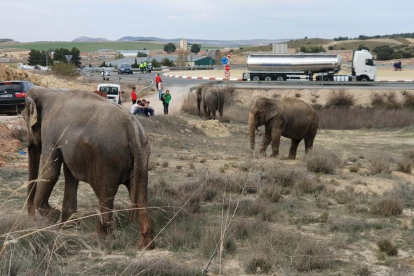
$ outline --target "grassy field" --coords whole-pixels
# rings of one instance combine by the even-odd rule
[[[288,48],[297,48],[301,46],[308,46],[313,45],[311,46],[318,45],[323,45],[331,42],[333,41],[328,39],[314,38],[309,38],[307,39],[302,39],[292,40],[287,43],[288,44]]]
[[[339,43],[335,45],[334,44],[334,49],[339,50],[357,50],[361,44],[367,47],[371,50],[379,46],[387,45],[391,47],[395,47],[400,45],[393,43],[382,42],[378,41],[379,42],[373,41],[368,41],[359,40],[355,41],[352,41]]]

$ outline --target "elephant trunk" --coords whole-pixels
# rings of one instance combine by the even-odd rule
[[[249,126],[250,144],[250,149],[253,150],[254,150],[255,146],[255,137],[256,123],[256,119],[254,113],[250,112],[249,115]]]
[[[28,212],[29,216],[34,217],[35,217],[35,210],[34,201],[36,190],[37,182],[34,181],[37,180],[39,172],[40,154],[41,156],[38,146],[32,145],[30,145],[28,149],[29,159],[29,182],[28,186],[27,203]]]

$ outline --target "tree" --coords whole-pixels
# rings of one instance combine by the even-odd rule
[[[138,52],[137,57],[147,57],[148,55],[146,53],[142,52]]]
[[[395,53],[394,52],[394,48],[393,50],[390,46],[386,45],[382,45],[382,46],[375,47],[373,50],[373,52],[377,53],[384,52],[391,54]]]
[[[175,66],[172,60],[167,59],[169,58],[164,58],[161,63],[161,65],[171,67]]]
[[[191,52],[195,54],[198,54],[200,52],[201,48],[201,44],[193,44],[191,47]]]
[[[377,60],[388,60],[392,59],[392,57],[390,53],[386,52],[379,52],[377,55]]]
[[[330,50],[334,50],[334,45],[333,47],[332,45],[327,48]]]
[[[184,50],[181,50],[177,52],[178,56],[176,61],[176,65],[179,66],[186,66],[187,64],[187,58],[188,52]]]
[[[67,63],[67,59],[66,59],[65,55],[71,55],[71,51],[67,49],[63,48],[57,48],[59,49],[55,49],[53,60]]]
[[[124,55],[120,53],[117,53],[115,58],[118,59],[124,58]]]
[[[165,52],[170,53],[174,52],[176,51],[176,47],[173,43],[169,43],[165,45],[163,49]]]
[[[135,57],[135,62],[130,66],[133,68],[139,68],[139,63],[138,65],[137,60]]]
[[[370,50],[366,45],[365,47],[362,43],[360,46],[359,44],[358,50],[365,50],[370,51]]]
[[[50,60],[50,56],[44,51],[39,51],[32,49],[31,50],[29,54],[28,61],[29,66],[30,65],[37,65],[46,66],[46,55],[48,55],[48,59]]]
[[[71,49],[71,53],[70,53],[72,56],[71,62],[75,64],[75,66],[79,66],[80,62],[81,63],[80,59],[81,61],[80,54],[80,50],[78,48],[74,47]]]
[[[99,67],[107,67],[106,62],[105,64],[105,60]]]
[[[155,58],[151,60],[152,66],[155,67],[161,67],[161,63],[159,63]]]

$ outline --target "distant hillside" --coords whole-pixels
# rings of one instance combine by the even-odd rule
[[[71,41],[74,42],[109,42],[112,41],[105,38],[94,38],[83,36],[77,38]]]
[[[15,40],[11,39],[5,38],[0,38],[0,43],[7,42],[12,42]]]
[[[187,42],[192,44],[196,43],[204,45],[211,45],[230,46],[253,45],[266,45],[272,43],[276,43],[288,41],[290,39],[262,39],[240,40],[216,40],[194,39],[187,39]],[[181,38],[166,39],[155,37],[144,37],[140,36],[136,37],[130,36],[124,36],[116,41],[152,41],[165,42],[180,43]]]

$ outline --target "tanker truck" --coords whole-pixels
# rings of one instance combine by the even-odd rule
[[[335,75],[341,70],[342,60],[340,54],[327,54],[323,53],[317,54],[306,54],[302,53],[292,54],[254,54],[248,56],[247,63],[248,72],[243,74],[243,80],[260,81],[277,81],[296,80],[303,79],[312,81],[314,77],[318,81],[375,81],[377,68],[374,63],[373,55],[367,50],[353,51],[352,70],[351,75]]]

